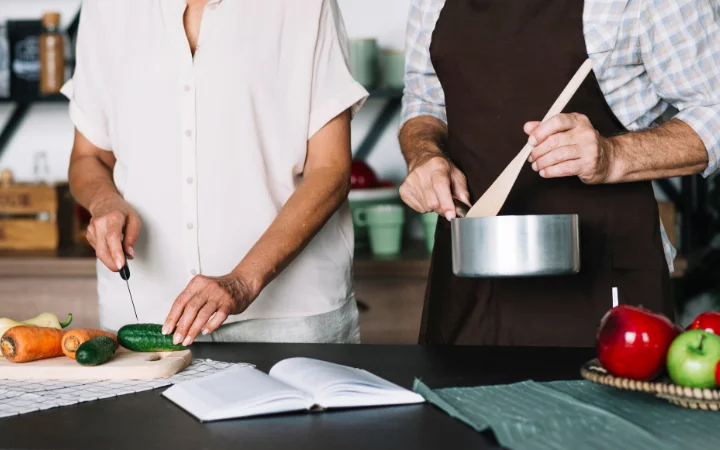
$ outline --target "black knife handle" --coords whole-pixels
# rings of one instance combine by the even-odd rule
[[[121,278],[126,281],[129,280],[130,276],[130,272],[128,264],[126,259],[125,265],[123,267],[119,272]]]

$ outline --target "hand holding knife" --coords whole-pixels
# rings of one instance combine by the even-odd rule
[[[120,196],[116,194],[111,194],[95,200],[95,207],[88,207],[92,217],[88,226],[86,234],[87,239],[94,249],[99,260],[108,268],[113,271],[119,271],[120,276],[126,283],[132,307],[137,321],[139,321],[137,312],[129,285],[130,272],[127,260],[134,257],[134,246],[137,240],[141,226],[140,219],[129,204]]]

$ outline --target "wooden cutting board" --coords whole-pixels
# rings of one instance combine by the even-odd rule
[[[72,359],[64,356],[55,358],[25,363],[12,363],[4,359],[0,359],[0,379],[25,380],[61,380],[65,381],[88,380],[144,380],[162,378],[174,375],[186,368],[192,362],[192,355],[190,349],[176,352],[152,352],[144,353],[132,352],[123,348],[119,348],[112,360],[105,364],[92,367],[82,366]]]

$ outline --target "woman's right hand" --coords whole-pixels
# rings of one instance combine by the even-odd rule
[[[134,246],[137,240],[141,226],[141,221],[131,206],[120,196],[116,194],[99,201],[89,209],[92,217],[87,230],[87,239],[94,249],[98,258],[111,270],[116,272],[121,270],[125,263],[126,254],[129,259],[134,258]]]
[[[420,213],[435,212],[449,221],[457,216],[456,208],[453,197],[470,206],[469,194],[465,175],[447,158],[443,156],[437,155],[425,159],[410,167],[409,174],[400,188],[400,195],[404,202],[414,210]]]

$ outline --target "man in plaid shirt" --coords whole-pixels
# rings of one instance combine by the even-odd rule
[[[605,246],[593,258],[609,253],[610,282],[621,291],[622,302],[642,303],[632,286],[653,283],[629,278],[624,287],[618,269],[656,269],[660,295],[667,295],[666,273],[676,254],[657,220],[657,209],[647,208],[650,180],[701,173],[707,177],[717,169],[720,157],[720,7],[711,0],[532,0],[528,2],[502,2],[486,0],[412,0],[407,39],[406,83],[400,141],[410,172],[401,189],[402,200],[419,213],[435,212],[451,221],[456,215],[453,197],[472,205],[522,147],[521,134],[535,148],[502,214],[573,213],[600,198],[594,209],[608,210],[605,215],[581,214],[581,235],[590,233]],[[524,341],[504,328],[489,326],[480,318],[494,308],[493,295],[482,296],[478,292],[494,281],[453,280],[442,254],[450,251],[442,245],[445,230],[440,226],[424,319],[425,341],[502,343]],[[565,111],[542,124],[538,122],[585,57],[592,59],[594,72]],[[465,310],[479,309],[473,327],[489,329],[481,338],[468,332],[469,324],[450,318],[456,313],[437,306],[440,286],[448,296],[468,298],[461,302]],[[549,189],[569,200],[561,207],[547,205],[538,211],[522,209]],[[590,283],[606,275],[583,256],[583,266]],[[658,268],[655,256],[658,247],[668,267]],[[495,138],[495,131],[514,122],[503,137]],[[609,204],[627,204],[627,210],[608,211]],[[655,233],[654,244],[638,244]],[[552,88],[542,100],[532,97]],[[582,251],[592,245],[582,241]]]

